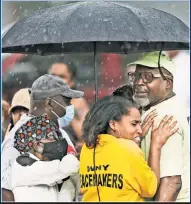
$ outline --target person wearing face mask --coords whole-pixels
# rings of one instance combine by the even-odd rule
[[[143,152],[134,141],[134,138],[142,136],[141,120],[141,116],[139,111],[135,105],[122,97],[113,96],[109,96],[103,98],[96,103],[95,103],[86,117],[83,125],[84,139],[85,143],[82,148],[80,158],[80,178],[81,192],[83,195],[83,201],[144,201],[144,197],[150,197],[154,196],[160,181],[160,156],[162,147],[173,133],[177,132],[176,121],[172,122],[173,118],[167,116],[163,118],[158,127],[152,126],[152,135],[151,148],[148,165],[146,161],[145,161]]]
[[[69,146],[70,152],[76,153],[74,146],[71,140],[67,134],[63,129],[64,126],[70,123],[73,118],[74,114],[74,108],[70,103],[72,98],[79,98],[83,96],[83,92],[78,91],[70,89],[63,81],[63,80],[56,76],[45,74],[34,81],[30,90],[29,89],[30,95],[30,109],[29,114],[23,115],[10,132],[9,135],[2,145],[2,175],[1,179],[2,187],[3,201],[13,201],[13,195],[11,191],[11,169],[12,165],[15,160],[20,154],[13,146],[15,133],[24,123],[30,119],[35,116],[40,116],[46,113],[50,119],[52,121],[58,126],[60,131],[62,134],[63,138],[65,138]]]
[[[19,152],[24,153],[19,156],[13,164],[12,171],[12,189],[16,203],[17,202],[69,202],[74,200],[76,191],[75,187],[77,185],[72,178],[78,175],[79,161],[73,154],[70,154],[67,141],[62,137],[62,133],[52,120],[45,114],[41,116],[34,116],[16,131],[14,139],[14,146]]]
[[[77,86],[77,67],[75,64],[75,63],[68,59],[66,59],[62,56],[61,56],[52,64],[49,70],[49,74],[55,75],[59,77],[72,89],[76,90]],[[79,144],[82,140],[82,126],[85,116],[89,110],[88,104],[84,97],[80,97],[82,98],[73,98],[71,102],[74,106],[75,110],[75,116],[70,125],[71,126],[67,126],[65,129],[68,133],[70,135],[74,138],[75,142]]]

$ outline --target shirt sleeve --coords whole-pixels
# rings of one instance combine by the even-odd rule
[[[62,160],[62,161],[57,160],[49,161],[37,161],[30,166],[23,166],[19,165],[15,160],[12,170],[13,179],[12,180],[12,188],[18,187],[21,186],[44,185],[53,186],[57,183],[61,181],[61,180],[78,172],[79,164],[78,160],[72,155],[66,155]]]
[[[167,140],[166,144],[164,145],[161,151],[160,168],[160,178],[171,176],[181,175],[182,173],[182,165],[183,145],[183,141],[182,137],[183,137],[182,133],[178,132],[177,132]]]
[[[133,156],[131,160],[132,161],[130,165],[130,173],[127,181],[132,187],[134,189],[142,196],[140,197],[148,198],[152,197],[155,195],[157,188],[157,179],[155,174],[148,165],[144,158],[143,152],[140,149],[140,151],[133,154],[133,152],[132,151]]]
[[[15,148],[11,147],[4,147],[4,148],[1,155],[2,160],[1,163],[1,187],[6,189],[11,190],[11,179],[12,177],[11,172],[12,166],[14,162],[14,161],[20,154]]]

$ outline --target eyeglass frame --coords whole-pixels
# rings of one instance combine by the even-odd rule
[[[154,79],[157,78],[161,78],[159,77],[163,78],[162,77],[160,73],[156,74],[154,74],[151,72],[147,72],[149,71],[145,72],[128,72],[127,75],[128,78],[134,82],[139,79],[140,79],[140,77],[137,79],[136,80],[135,74],[140,76],[141,74],[141,78],[144,83],[149,83],[153,82]],[[143,73],[148,73],[152,75],[152,81],[149,81],[149,82],[144,80],[144,77],[143,79],[142,74],[145,74]],[[164,74],[165,77],[169,79],[173,79],[169,76]],[[129,75],[131,74],[132,76]],[[134,79],[133,77],[134,75]],[[131,79],[129,78],[131,77]]]

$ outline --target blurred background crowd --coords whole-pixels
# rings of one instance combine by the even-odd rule
[[[69,54],[45,56],[18,54],[2,54],[2,138],[2,142],[6,134],[19,119],[21,115],[29,110],[29,98],[28,91],[24,88],[29,88],[36,79],[40,76],[47,73],[53,74],[61,77],[70,88],[84,91],[85,94],[83,99],[78,99],[72,100],[76,110],[75,118],[72,122],[66,129],[74,144],[81,143],[82,141],[82,137],[81,127],[85,116],[91,106],[95,101],[95,85],[93,53],[83,54]],[[127,68],[127,64],[137,59],[142,54],[117,55],[119,54],[107,54],[103,53],[96,56],[96,65],[98,68],[98,98],[109,95],[118,87],[124,84],[132,83],[126,73],[134,71],[134,67]],[[174,89],[177,94],[185,104],[189,114],[190,102],[190,63],[189,52],[185,51],[172,51],[170,52],[165,52],[174,62],[176,66],[176,72]],[[48,2],[18,2],[4,1],[2,4],[2,34],[6,32],[16,21],[25,16],[27,16],[32,12],[39,9],[50,7],[71,2],[56,2],[52,1]],[[189,1],[181,2],[156,2],[150,2],[136,1],[132,2],[128,1],[130,3],[144,7],[148,6],[166,11],[175,15],[188,25],[189,25]]]

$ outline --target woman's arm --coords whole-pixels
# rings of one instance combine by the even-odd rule
[[[174,134],[178,131],[178,128],[174,129],[177,123],[177,121],[176,121],[172,123],[173,117],[171,117],[165,116],[161,121],[159,126],[156,128],[154,127],[154,123],[153,123],[151,135],[151,140],[149,156],[148,163],[151,168],[154,172],[157,178],[157,187],[159,186],[160,182],[160,163],[161,149],[166,142],[167,142],[168,138]]]

